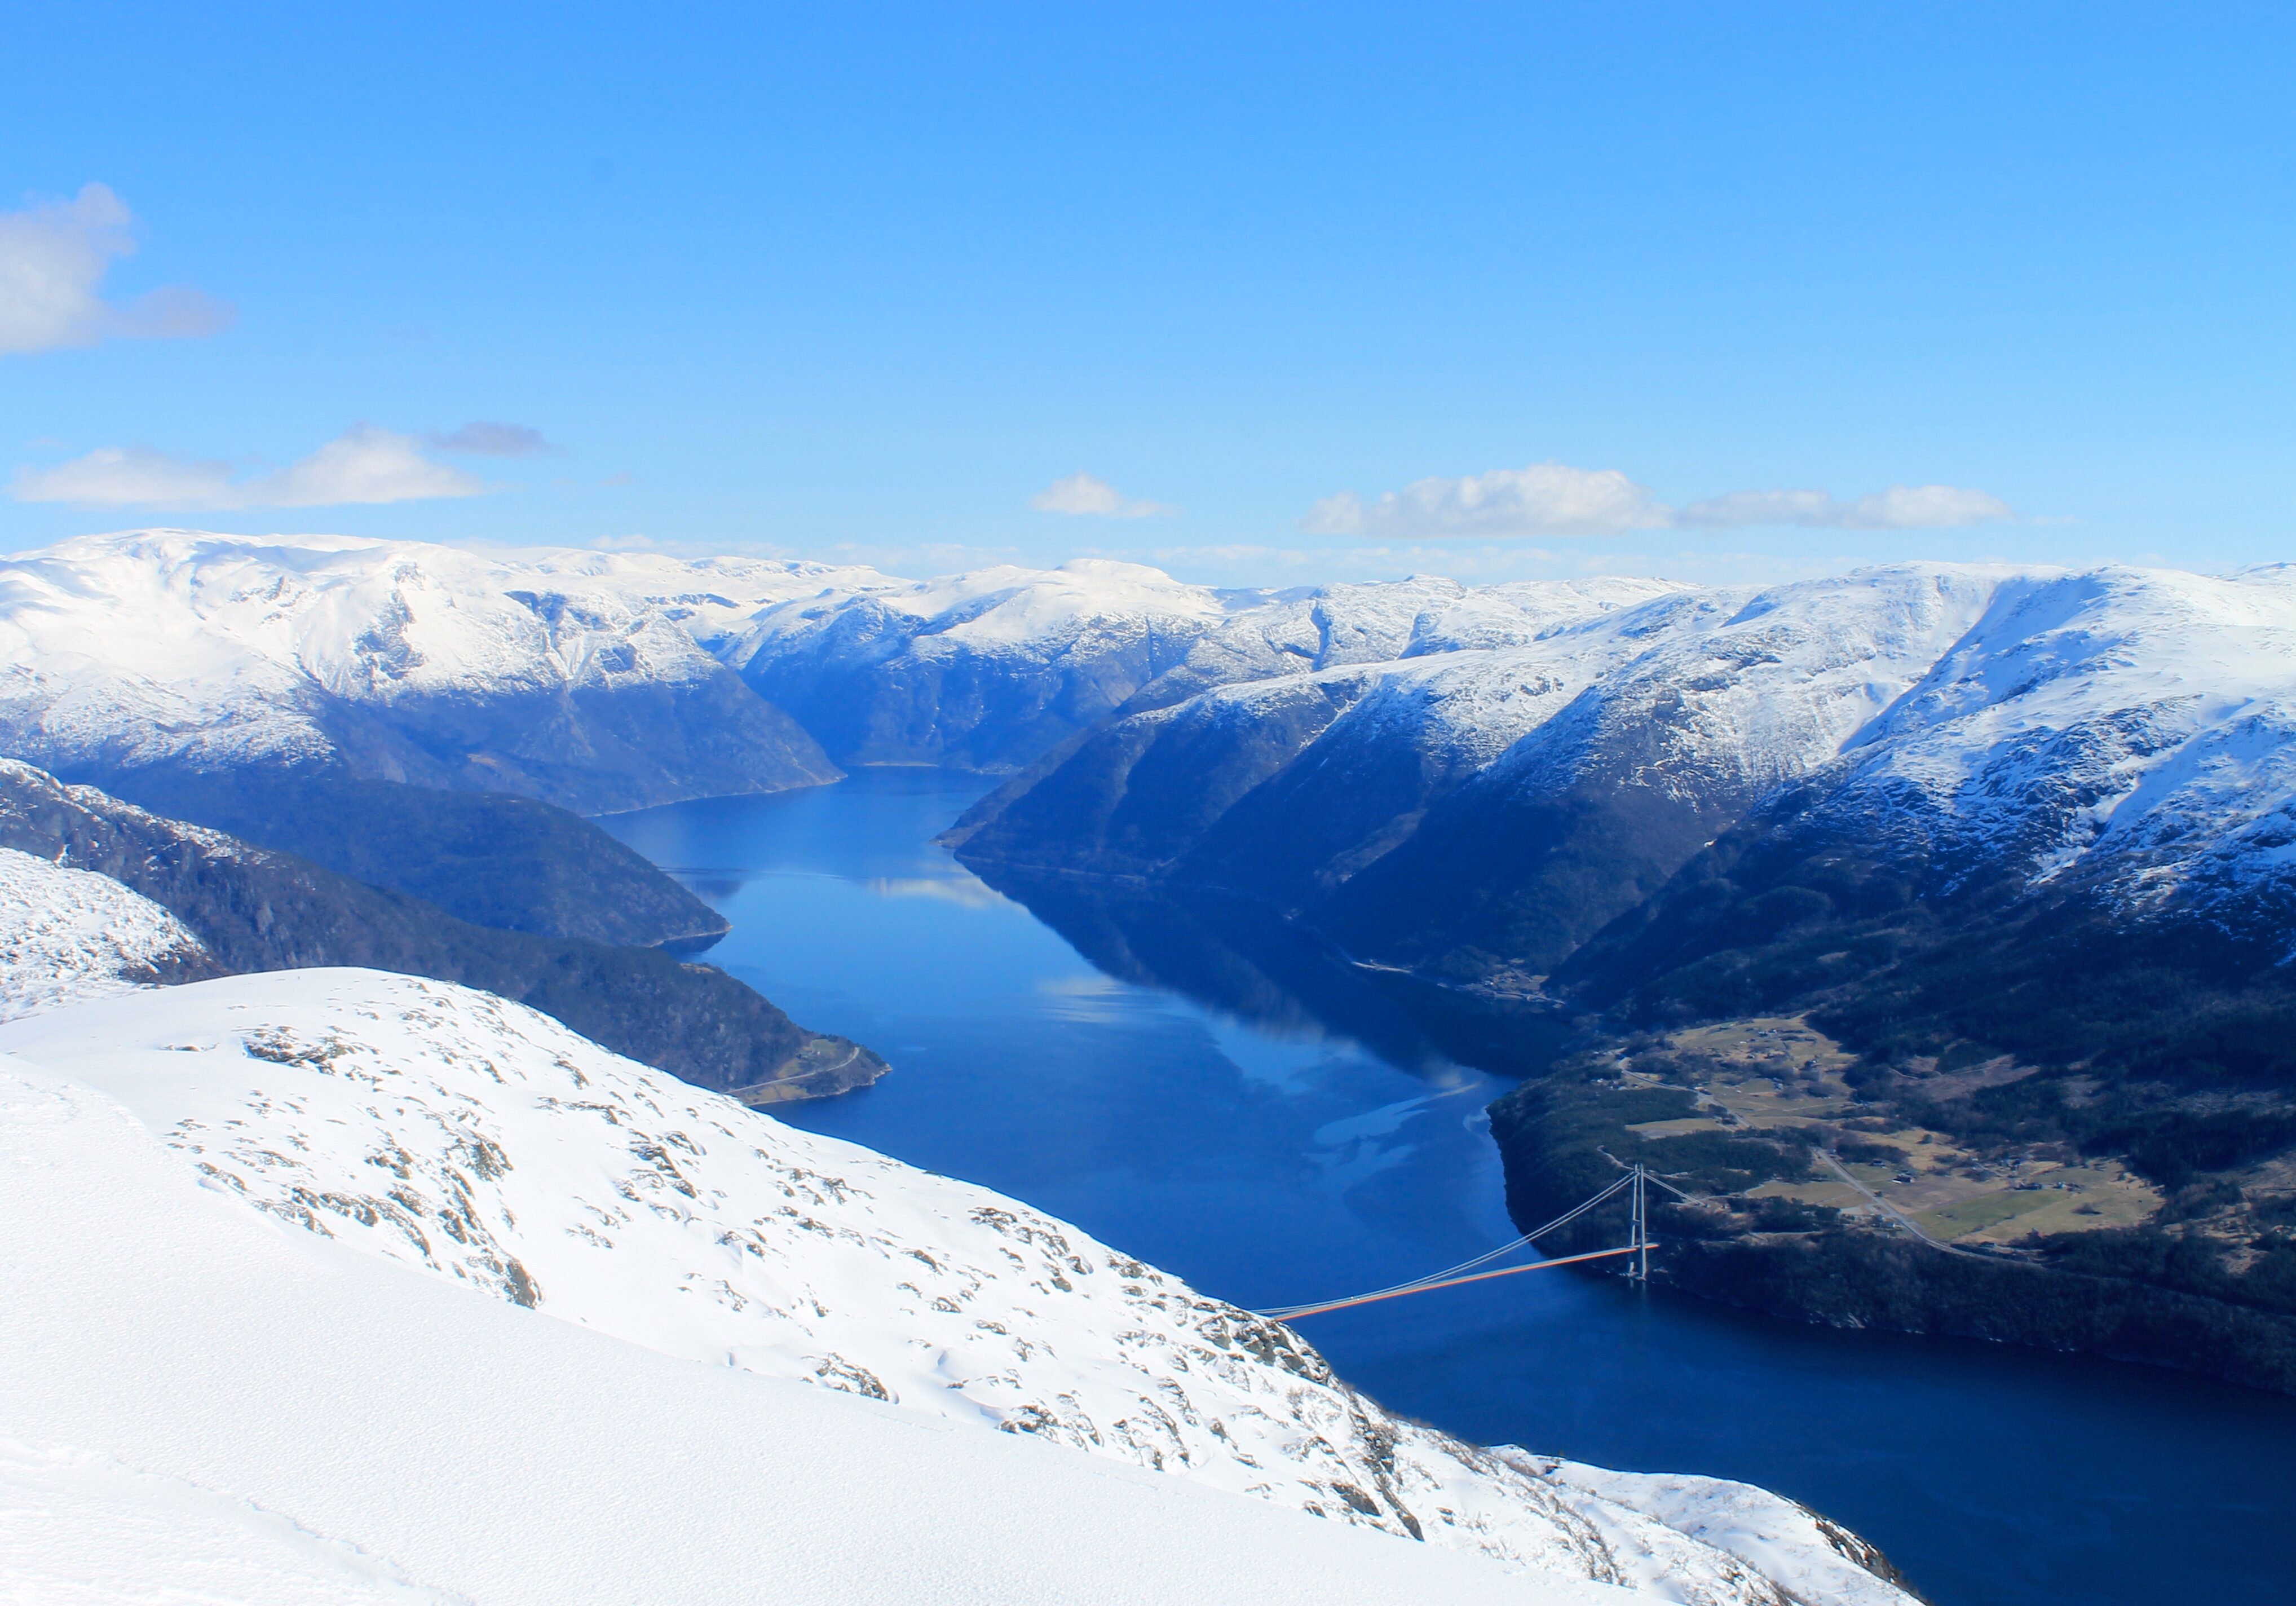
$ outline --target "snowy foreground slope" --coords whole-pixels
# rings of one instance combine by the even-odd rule
[[[6,1106],[14,1221],[0,1227],[11,1288],[34,1290],[34,1320],[7,1324],[8,1372],[35,1381],[0,1406],[0,1487],[62,1537],[29,1561],[0,1549],[0,1566],[63,1566],[102,1532],[201,1532],[201,1553],[250,1565],[367,1569],[332,1598],[941,1600],[1578,1600],[1600,1584],[1684,1602],[1900,1602],[1906,1598],[1849,1560],[1858,1543],[1774,1495],[1712,1479],[1638,1478],[1471,1446],[1385,1415],[1285,1330],[1211,1299],[1008,1199],[806,1134],[603,1051],[533,1012],[460,987],[371,971],[323,971],[225,979],[56,1011],[0,1029],[19,1076]],[[628,1586],[652,1566],[690,1569],[686,1585]],[[789,1588],[758,1586],[760,1571],[795,1566]]]
[[[457,1603],[804,1602],[806,1606],[1207,1602],[1565,1603],[1632,1598],[1595,1585],[1510,1577],[1491,1562],[1345,1528],[1151,1474],[733,1369],[695,1365],[483,1299],[306,1234],[283,1233],[206,1188],[120,1106],[87,1086],[21,1061],[0,1061],[0,1256],[10,1299],[0,1341],[0,1597],[47,1606],[195,1600],[243,1606],[454,1606]]]

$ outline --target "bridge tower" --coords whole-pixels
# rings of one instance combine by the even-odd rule
[[[1634,1167],[1631,1196],[1631,1214],[1632,1219],[1630,1246],[1635,1254],[1627,1274],[1628,1279],[1646,1285],[1648,1279],[1648,1248],[1645,1175],[1644,1166],[1638,1161]]]

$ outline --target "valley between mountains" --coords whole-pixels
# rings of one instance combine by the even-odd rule
[[[913,581],[836,566],[157,530],[86,538],[0,563],[0,873],[10,1144],[41,1177],[19,1233],[72,1222],[74,1167],[164,1200],[168,1233],[266,1288],[347,1275],[396,1310],[448,1285],[663,1356],[925,1418],[995,1446],[1024,1438],[1461,1557],[1488,1597],[1767,1603],[1907,1600],[1887,1559],[1825,1518],[1742,1484],[1616,1473],[1448,1438],[1357,1395],[1304,1341],[1014,1201],[775,1123],[759,1107],[846,1093],[887,1073],[881,1048],[812,1029],[696,954],[726,928],[707,902],[597,827],[594,816],[686,799],[832,785],[857,766],[936,764],[1003,779],[948,834],[959,858],[1111,972],[1282,995],[1341,1028],[1393,1017],[1445,1055],[1519,1080],[1489,1112],[1517,1224],[1542,1222],[1639,1162],[1687,1196],[1658,1209],[1652,1275],[1686,1292],[1835,1326],[1946,1333],[2145,1361],[2296,1392],[2296,574],[1904,566],[1760,590],[1628,579],[1218,591],[1104,560]],[[127,1426],[69,1407],[83,1358],[49,1325],[15,1356],[53,1406],[6,1473],[100,1525],[127,1478],[168,1464],[227,1507],[281,1469],[74,1460]],[[307,1528],[391,1561],[339,1598],[460,1598],[403,1533],[380,1552],[340,1521]],[[966,1449],[987,1500],[1037,1474]],[[84,1212],[89,1256],[127,1254],[119,1222]],[[275,1228],[326,1246],[321,1260],[280,1259]],[[309,1369],[326,1339],[280,1340]]]

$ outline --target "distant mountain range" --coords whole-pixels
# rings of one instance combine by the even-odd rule
[[[1433,1041],[1530,1078],[1494,1116],[1520,1220],[1631,1151],[1713,1201],[1674,1225],[1662,1273],[1702,1291],[1833,1322],[1952,1331],[2177,1360],[2285,1388],[2296,1379],[2296,568],[2226,575],[1918,564],[1759,589],[1610,578],[1472,587],[1431,579],[1278,591],[1218,591],[1105,560],[917,582],[824,564],[564,553],[479,554],[411,544],[155,532],[88,538],[0,564],[0,750],[498,928],[627,943],[707,938],[712,917],[572,815],[834,781],[842,765],[932,762],[1006,775],[949,837],[967,863],[1093,942],[1152,930],[1170,967],[1177,924],[1085,910],[1084,889],[1245,908],[1340,967],[1413,993]],[[2149,1291],[2142,1309],[2090,1298],[2084,1315],[1991,1287],[2037,1267]],[[1770,1048],[1814,1043],[1782,1081]],[[575,929],[611,905],[613,930]]]

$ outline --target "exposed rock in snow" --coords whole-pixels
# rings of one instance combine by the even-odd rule
[[[534,1012],[458,987],[367,971],[335,971],[230,979],[28,1020],[0,1030],[0,1048],[118,1096],[217,1189],[296,1228],[670,1356],[882,1400],[990,1438],[999,1430],[1355,1525],[1491,1557],[1538,1578],[1619,1583],[1682,1602],[1786,1602],[1786,1582],[1802,1601],[1902,1602],[1903,1594],[1857,1566],[1797,1507],[1739,1486],[1603,1476],[1469,1446],[1393,1417],[1351,1391],[1290,1331],[1212,1299],[1014,1200],[799,1131],[603,1051]]]
[[[70,1004],[173,982],[196,980],[222,973],[194,935],[168,910],[106,875],[63,866],[12,848],[0,847],[0,1022]]]
[[[0,1597],[51,1606],[228,1600],[236,1606],[624,1606],[633,1602],[790,1601],[815,1606],[1381,1606],[1433,1600],[1469,1606],[1624,1606],[1654,1597],[1558,1577],[1514,1576],[1486,1559],[1328,1522],[1175,1479],[829,1390],[673,1357],[482,1298],[263,1217],[195,1177],[122,1107],[87,1085],[19,1060],[0,1060],[0,1284],[9,1292],[0,1355]]]

